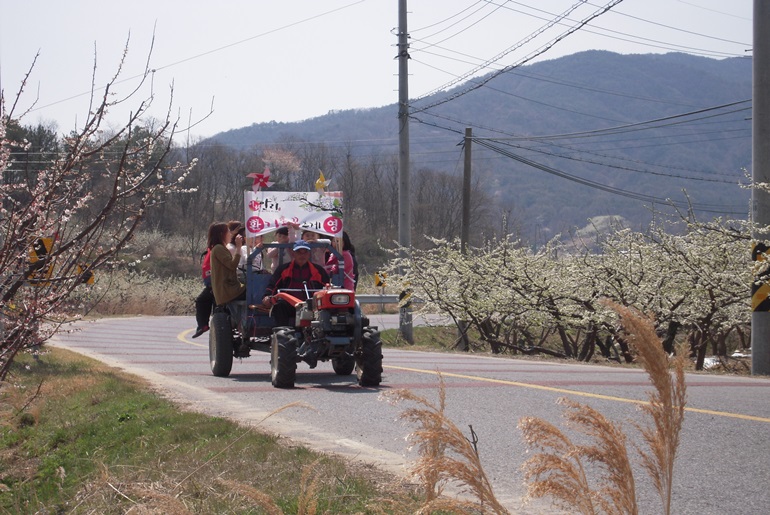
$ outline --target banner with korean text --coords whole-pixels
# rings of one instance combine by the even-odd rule
[[[282,192],[261,190],[256,192],[252,191],[244,191],[245,216],[247,236],[256,236],[266,234],[274,231],[279,227],[292,223],[298,224],[302,230],[309,230],[331,237],[341,237],[343,228],[342,192],[337,191],[325,192]]]

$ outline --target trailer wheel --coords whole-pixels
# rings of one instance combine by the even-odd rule
[[[369,328],[364,328],[361,340],[361,347],[356,356],[356,369],[359,386],[378,386],[382,378],[382,344],[379,332]]]
[[[355,359],[351,356],[347,356],[336,358],[332,358],[332,365],[334,370],[337,375],[351,375],[355,367]]]
[[[273,386],[277,388],[293,388],[295,383],[296,371],[297,364],[296,360],[297,350],[297,342],[292,328],[286,327],[275,328],[272,336],[271,347],[271,381]]]
[[[219,377],[228,377],[231,371],[233,362],[233,337],[231,323],[228,314],[223,312],[216,312],[211,315],[209,337],[209,349],[211,369],[213,375]]]

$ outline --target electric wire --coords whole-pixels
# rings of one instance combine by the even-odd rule
[[[473,70],[455,78],[451,81],[443,85],[417,97],[414,101],[418,101],[432,95],[443,91],[468,78],[481,69],[488,69],[492,64],[511,51],[521,45],[521,41],[520,43],[489,60],[477,66]],[[737,55],[725,52],[716,52],[682,45],[672,44],[646,38],[634,36],[610,29],[606,29],[602,27],[597,27],[602,30],[635,38],[665,44],[666,46],[647,45],[670,50],[687,50],[692,54],[723,57]],[[708,36],[700,33],[685,30],[636,17],[614,10],[613,9],[612,14],[621,14],[648,23],[679,31],[684,33],[696,35],[720,41],[738,44],[744,44],[736,41]],[[521,5],[530,9],[558,17],[559,15],[552,13],[516,2],[507,1],[503,4],[496,4],[493,2],[489,2],[490,4],[540,19],[546,19],[541,17],[512,8],[505,4],[512,3]],[[614,37],[606,34],[598,33],[586,27],[582,27],[582,31],[606,37]],[[451,75],[453,74],[444,71],[437,67],[415,59],[412,57],[416,62]],[[417,48],[412,51],[416,54],[421,51],[431,54],[425,49]],[[439,45],[423,40],[416,40],[425,42],[429,47]],[[553,23],[564,24],[562,22],[552,18],[548,23]],[[433,55],[447,59],[453,59],[453,58],[433,53]],[[461,55],[475,59],[477,59],[464,53],[456,52]],[[480,87],[486,85],[484,82],[477,83],[476,87]],[[426,110],[435,105],[432,105],[420,108],[420,110]],[[505,71],[512,71],[503,69],[493,73],[499,74]],[[584,2],[595,7],[601,7],[589,2]],[[451,50],[440,47],[443,50],[451,52]],[[520,65],[512,65],[512,69],[516,68]],[[627,39],[623,39],[624,41],[635,42]],[[532,35],[524,39],[528,40]]]
[[[751,102],[751,98],[728,103],[664,117],[607,128],[550,135],[518,137],[521,139],[549,139],[547,140],[559,139],[593,137],[600,135],[615,134],[668,126],[684,123],[688,123],[694,120],[701,120],[733,113],[751,111],[751,107],[740,108],[724,113],[718,113],[709,115],[691,120],[679,120],[680,118],[706,113]],[[662,122],[672,122],[663,124]],[[659,123],[659,125],[650,125]],[[673,122],[674,119],[679,121]]]
[[[367,2],[364,0],[355,0],[349,4],[281,26],[240,40],[229,44],[212,49],[165,65],[154,67],[150,70],[151,75],[156,72],[177,66],[242,44],[277,32],[303,24],[317,19],[349,8],[361,3]],[[33,112],[50,107],[78,98],[92,94],[94,92],[90,90],[85,92],[32,108],[28,111]],[[147,72],[111,82],[115,85],[147,77]]]
[[[752,46],[748,43],[725,39],[696,32],[687,30],[657,22],[656,22],[618,11],[612,11],[615,15],[629,18],[656,26],[665,28],[688,34],[723,42],[731,43],[744,46]],[[594,4],[588,3],[593,6],[598,7]],[[609,30],[608,28],[603,30]]]
[[[410,29],[410,34],[412,34],[433,28],[434,27],[441,25],[461,15],[475,6],[479,4],[486,3],[486,0],[478,0],[478,1],[455,14],[435,23],[415,29]],[[454,23],[445,29],[445,30],[454,25]]]
[[[609,90],[592,86],[544,76],[530,71],[524,72],[518,69],[511,72],[512,75],[520,76],[531,80],[550,83],[575,89],[636,100],[640,100],[654,103],[695,108],[700,106],[685,103],[666,100],[658,98],[635,95],[617,91]]]
[[[612,36],[586,28],[583,30],[588,33],[629,42],[636,42],[635,40],[641,40],[664,45],[666,46],[652,45],[645,45],[650,47],[676,50],[674,49],[679,48],[692,50],[700,55],[732,56],[735,53],[730,53],[718,51],[713,51],[651,39],[611,29],[597,25],[593,25],[592,27],[599,30],[618,35],[633,38],[634,40],[630,40],[623,37]],[[683,33],[717,41],[739,45],[746,47],[751,45],[747,43],[720,38],[667,25],[631,15],[622,12],[622,10],[612,10],[610,14],[631,18],[641,22]],[[550,16],[556,16],[554,13],[514,1],[509,1],[505,3],[513,3],[544,14]],[[514,9],[513,9],[504,4],[503,8],[539,19],[547,19],[542,17]],[[586,1],[586,4],[599,9],[601,6]]]
[[[456,76],[453,80],[414,100],[418,101],[453,86],[469,78],[480,70],[485,69],[491,64],[497,62],[505,56],[523,46],[555,25],[561,19],[562,19],[579,7],[581,3],[576,3],[565,11],[512,46],[486,61],[472,70],[467,72],[460,76]],[[533,59],[548,50],[554,43],[542,47],[523,60],[512,66],[518,66]],[[576,25],[560,38],[565,37],[578,29],[582,25]],[[490,80],[506,70],[507,66],[494,73],[488,80]],[[610,3],[615,5],[623,0],[612,0]],[[428,109],[435,106],[430,105],[421,109]],[[600,15],[596,14],[593,17]]]
[[[521,150],[529,151],[551,157],[568,160],[576,162],[596,165],[612,169],[637,173],[641,174],[659,176],[694,181],[718,183],[735,185],[738,184],[734,177],[730,179],[723,179],[680,175],[636,168],[629,166],[623,166],[600,161],[592,159],[582,158],[548,151],[536,148],[510,144],[511,147]],[[612,158],[609,155],[604,157]],[[585,153],[591,154],[589,151]]]
[[[630,162],[647,166],[653,166],[665,169],[677,169],[690,172],[729,177],[732,179],[723,182],[735,184],[736,182],[733,174],[696,170],[680,167],[675,167],[631,159],[619,156],[612,156],[585,149],[577,149],[538,139],[536,141],[545,145],[567,148],[571,151],[622,161]],[[659,147],[673,145],[680,145],[688,143],[702,143],[706,141],[717,141],[731,139],[745,139],[747,136],[738,136],[734,138],[715,138],[705,140],[701,138],[693,141],[680,141],[651,145],[638,145],[631,147],[626,146],[606,149],[594,149],[603,151],[612,150],[626,150],[630,148],[637,149],[649,147]],[[519,145],[518,148],[526,149],[559,157],[567,158],[572,160],[581,161],[580,159],[570,156],[545,152],[536,147]],[[700,180],[696,177],[686,177],[636,169],[631,170],[641,173],[649,173],[653,175],[668,175],[672,177],[685,179]],[[605,162],[586,160],[581,160],[598,165],[623,169],[631,167],[622,167]],[[483,139],[508,144],[512,140],[501,138],[488,138],[473,137],[474,141]],[[430,125],[459,135],[462,131],[435,124]],[[670,137],[653,136],[648,138],[636,138],[631,141],[638,141],[646,139],[670,139]],[[720,182],[720,179],[701,179],[710,182]],[[515,138],[516,141],[532,141],[525,138]],[[749,132],[749,129],[735,129],[735,131]],[[421,123],[427,123],[419,118],[415,120]],[[484,128],[477,125],[472,128]],[[709,134],[708,132],[695,135]],[[619,140],[611,140],[616,143]],[[432,115],[434,113],[425,113]],[[726,131],[718,131],[721,133]]]
[[[530,80],[550,83],[571,88],[625,98],[650,102],[668,105],[690,107],[697,107],[696,105],[650,97],[647,97],[593,87],[577,83],[546,77],[531,73],[525,73],[518,69],[509,71],[511,75],[523,77]],[[495,91],[505,95],[550,107],[575,113],[594,118],[602,118],[597,116],[557,106],[512,93],[486,84],[484,88],[488,90]],[[451,73],[418,59],[412,58],[412,61],[446,74],[451,75]],[[439,55],[431,52],[425,52],[431,55]],[[620,120],[612,120],[610,121],[620,122]],[[474,79],[469,80],[471,83]]]
[[[567,180],[616,195],[655,204],[665,204],[684,209],[695,209],[703,212],[736,215],[746,215],[746,210],[731,206],[704,203],[684,202],[631,191],[602,184],[598,182],[576,176],[532,160],[496,146],[487,140],[479,140],[477,144],[526,165]]]
[[[429,111],[423,112],[422,114],[450,121],[459,125],[485,129],[502,134],[509,134],[508,140],[517,140],[536,141],[566,139],[583,139],[608,135],[616,135],[637,131],[672,127],[681,128],[681,124],[698,122],[713,118],[741,112],[750,111],[750,107],[741,108],[721,113],[715,113],[676,122],[660,123],[701,114],[710,113],[718,110],[743,104],[752,101],[749,99],[705,108],[655,119],[588,131],[584,131],[546,135],[513,135],[501,130],[497,130],[472,122],[458,120],[448,116]],[[504,138],[494,138],[500,140]],[[579,144],[579,142],[572,143]]]
[[[602,158],[645,166],[650,166],[672,170],[678,170],[683,172],[700,173],[706,175],[711,175],[729,177],[734,179],[734,174],[727,173],[708,170],[697,170],[687,167],[672,165],[663,165],[656,163],[634,159],[624,156],[606,154],[596,151],[584,149],[577,149],[567,145],[552,143],[547,143],[547,147],[553,147],[577,154],[586,154]],[[673,174],[672,177],[685,178]],[[696,177],[689,177],[694,180],[700,180]],[[559,154],[560,157],[566,154]]]
[[[471,139],[481,146],[508,158],[542,171],[586,186],[613,194],[641,201],[662,204],[666,204],[681,208],[692,208],[703,212],[736,215],[745,215],[745,209],[732,206],[718,204],[685,202],[648,195],[606,185],[574,175],[514,153],[496,145],[492,142],[502,143],[489,138],[478,138],[474,137]],[[462,131],[422,120],[418,117],[409,117],[418,122],[451,132],[460,135]],[[510,143],[506,140],[502,140],[505,145]]]
[[[573,152],[591,155],[613,160],[629,162],[646,166],[652,166],[664,169],[671,169],[727,177],[732,179],[723,181],[734,184],[736,183],[734,174],[696,170],[629,159],[625,157],[599,154],[598,151],[639,149],[652,147],[657,148],[673,145],[680,145],[692,143],[703,143],[707,141],[722,141],[730,139],[745,139],[750,138],[750,129],[737,128],[718,131],[705,131],[676,136],[651,136],[644,138],[636,137],[632,140],[625,139],[605,141],[601,143],[615,143],[627,141],[632,141],[636,143],[647,140],[666,140],[665,144],[657,142],[653,145],[639,145],[588,149],[579,149],[572,147],[567,147],[563,144],[559,145],[553,142],[539,138],[535,139],[525,137],[507,138],[483,138],[477,137],[473,139],[485,139],[498,142],[507,142],[514,141],[534,143],[539,143],[548,147],[566,148]],[[740,132],[748,134],[731,137],[711,138],[703,138],[704,135],[729,133],[731,132]],[[614,167],[621,169],[632,168],[614,165],[610,163],[591,160],[584,160],[601,166]],[[678,178],[700,180],[696,177],[686,177],[650,171],[649,173],[655,175],[667,175]],[[435,124],[431,125],[460,135],[460,130],[453,129]],[[535,146],[525,146],[521,145],[520,148],[530,149],[536,152],[544,152]],[[480,129],[485,129],[485,127],[474,124],[465,123],[460,125]],[[424,114],[446,119],[455,123],[461,123],[446,117],[436,116],[435,113],[429,112]],[[545,152],[556,157],[563,157],[578,161],[582,159]],[[572,144],[596,144],[586,141],[579,141]],[[704,181],[719,182],[719,179],[703,179]],[[632,170],[641,173],[646,173],[644,170],[634,169]],[[682,140],[684,136],[698,139]],[[670,140],[677,137],[681,138],[675,142]],[[422,119],[417,119],[421,123],[425,123]],[[506,131],[496,131],[502,133]]]
[[[751,18],[748,18],[736,15],[735,14],[708,8],[691,2],[687,2],[683,0],[676,0],[680,3],[698,8],[707,11],[713,12],[721,15],[722,16],[726,16],[734,18],[748,21],[752,21]]]
[[[428,43],[429,46],[439,45],[444,42],[457,36],[467,31],[471,28],[490,16],[503,6],[499,6],[493,10],[459,31],[435,43]],[[424,37],[428,38],[433,37],[447,30],[465,20],[484,9],[487,6],[485,5],[472,13],[442,30],[430,35]],[[414,41],[413,35],[412,40]]]

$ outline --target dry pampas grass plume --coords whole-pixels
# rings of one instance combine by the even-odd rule
[[[554,425],[537,418],[523,418],[519,425],[527,445],[539,451],[522,465],[528,485],[528,499],[550,497],[554,504],[575,512],[588,514],[601,513],[638,514],[635,482],[626,444],[627,437],[620,427],[589,406],[562,399],[568,426],[589,437],[594,445],[577,445]],[[670,370],[669,360],[650,320],[639,315],[628,308],[610,302],[606,304],[619,314],[629,342],[637,350],[639,362],[648,374],[654,389],[649,394],[649,403],[640,407],[651,422],[647,427],[635,424],[641,433],[647,449],[637,448],[644,469],[652,479],[663,505],[663,513],[670,514],[673,470],[684,414],[686,391],[684,379],[684,352],[680,351],[673,361],[673,379]],[[603,474],[596,482],[599,488],[593,488],[586,474],[587,463],[598,465]]]
[[[225,487],[230,491],[236,493],[252,502],[254,506],[260,508],[269,515],[284,515],[283,511],[276,504],[272,498],[267,494],[249,485],[236,481],[223,479],[219,479],[218,483]]]
[[[684,348],[679,348],[673,360],[673,375],[669,372],[670,368],[669,358],[655,332],[655,328],[650,320],[637,315],[628,308],[615,304],[608,304],[619,314],[630,344],[636,348],[638,354],[637,359],[648,374],[655,390],[649,392],[649,404],[643,404],[641,408],[648,416],[653,424],[643,428],[637,425],[649,450],[639,450],[643,466],[650,476],[661,499],[666,514],[671,513],[671,501],[674,464],[684,417],[686,402],[686,388],[684,372],[686,353]]]
[[[398,417],[418,427],[407,437],[417,449],[419,456],[411,470],[414,476],[418,478],[426,496],[426,503],[417,513],[433,513],[437,511],[449,513],[470,513],[507,514],[508,512],[497,500],[483,468],[474,443],[468,440],[463,433],[445,414],[446,391],[443,378],[439,372],[439,399],[438,406],[408,390],[401,389],[383,394],[392,403],[407,402],[416,404],[416,407],[406,409]],[[449,484],[459,485],[461,494],[466,494],[475,501],[443,498],[444,487]]]

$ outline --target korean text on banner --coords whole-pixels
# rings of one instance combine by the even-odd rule
[[[343,228],[343,201],[342,192],[287,192],[265,191],[244,191],[244,197],[245,215],[247,236],[255,236],[275,231],[279,227],[292,223],[298,224],[302,229],[309,230],[333,237],[341,237]]]

